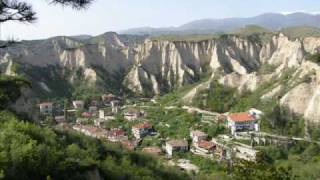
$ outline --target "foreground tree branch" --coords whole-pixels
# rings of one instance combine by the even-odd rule
[[[70,6],[76,9],[86,8],[93,0],[51,0],[50,2],[54,4],[59,4],[63,5]]]
[[[36,13],[33,9],[31,4],[25,1],[15,0],[0,0],[0,23],[1,23],[9,21],[14,21],[31,23],[37,19],[36,14]],[[65,6],[69,6],[76,9],[86,8],[93,0],[46,0],[48,3],[53,4],[59,4]]]
[[[6,22],[9,21],[30,22],[32,22],[37,19],[36,18],[35,16],[36,14],[33,10],[32,5],[25,2],[21,2],[14,0],[1,0],[0,3],[0,23]]]
[[[36,13],[33,8],[31,3],[30,3],[25,0],[0,0],[0,24],[6,22],[14,21],[19,22],[28,23],[32,23],[37,19],[36,14]],[[78,10],[84,8],[88,7],[94,0],[45,0],[47,3],[52,4],[66,6],[68,6]],[[15,41],[10,40],[8,41],[1,41],[0,44],[0,49],[5,48],[13,44]]]

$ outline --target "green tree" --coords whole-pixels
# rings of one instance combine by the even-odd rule
[[[271,180],[269,179],[276,180],[289,180],[296,179],[296,177],[292,174],[292,170],[290,167],[286,168],[282,167],[276,168],[271,165],[270,165],[263,163],[256,162],[252,162],[241,160],[236,162],[233,168],[232,174],[232,179],[239,180]]]
[[[31,87],[31,83],[28,81],[20,77],[14,77],[2,75],[0,75],[0,110],[2,109],[6,109],[10,103],[15,102],[21,95],[21,88],[26,87],[24,88],[28,88]]]
[[[218,82],[219,81],[215,81],[210,84],[209,93],[208,91],[207,105],[210,109],[216,112],[221,112],[219,113],[227,112],[230,108],[234,102],[234,98],[235,90],[227,87],[225,87]]]
[[[68,121],[68,100],[66,99],[64,99],[64,117],[65,121]]]

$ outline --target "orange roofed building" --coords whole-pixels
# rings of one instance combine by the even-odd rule
[[[227,127],[231,129],[231,133],[235,136],[236,132],[247,131],[258,131],[258,125],[257,120],[254,116],[247,112],[244,112],[240,113],[236,113],[228,115],[227,120]]]
[[[196,146],[197,150],[203,153],[209,154],[214,152],[216,148],[216,145],[212,142],[204,140],[201,140]]]

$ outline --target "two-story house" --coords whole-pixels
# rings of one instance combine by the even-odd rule
[[[146,123],[138,124],[132,127],[132,132],[135,138],[140,139],[144,137],[149,134],[152,130],[152,125],[149,125],[151,124],[144,122]]]
[[[208,136],[207,134],[201,131],[197,130],[193,131],[190,132],[190,136],[192,139],[193,143],[197,143],[202,140],[206,140]]]
[[[235,136],[236,132],[249,131],[258,131],[258,123],[255,117],[251,114],[247,112],[244,112],[240,113],[236,113],[228,115],[227,120],[227,125],[231,130],[231,134]]]
[[[187,152],[188,150],[188,142],[185,140],[171,140],[166,142],[166,150],[167,154],[171,157],[172,156],[174,152]]]
[[[39,103],[40,113],[40,114],[45,115],[52,115],[53,113],[53,103],[49,102],[45,102],[40,104]]]

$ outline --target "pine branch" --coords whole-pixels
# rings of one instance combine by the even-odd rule
[[[32,22],[36,20],[36,16],[35,18],[36,13],[34,12],[32,7],[31,4],[24,2],[20,2],[16,0],[0,0],[0,23],[10,21],[28,22]]]
[[[30,23],[34,22],[37,18],[36,17],[36,13],[33,9],[31,3],[28,3],[22,0],[0,0],[0,23],[11,21],[25,22]],[[46,0],[48,3],[53,4],[59,4],[65,6],[69,6],[75,9],[80,9],[88,7],[88,5],[92,3],[95,0]],[[4,41],[0,42],[0,49],[8,47],[15,43],[15,41]]]
[[[91,4],[94,0],[50,0],[51,3],[55,4],[59,4],[67,6],[70,6],[76,9],[86,8],[87,6]]]

